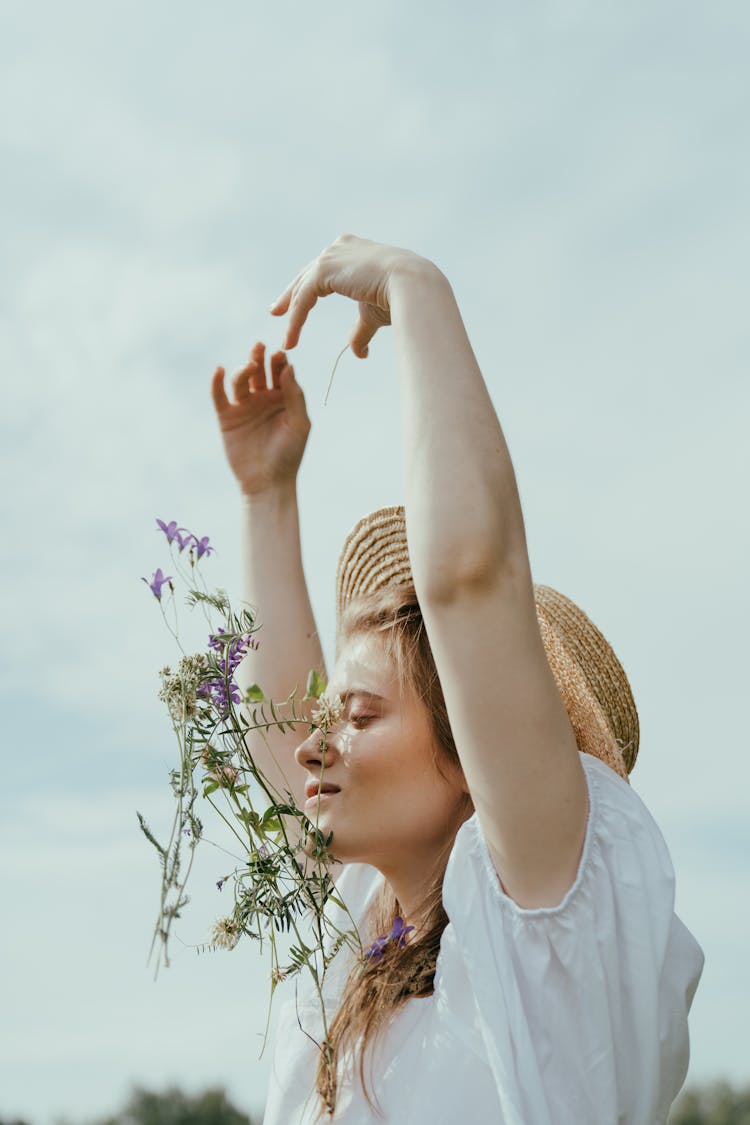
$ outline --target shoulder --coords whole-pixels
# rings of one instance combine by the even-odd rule
[[[655,900],[662,902],[662,912],[672,910],[674,899],[674,872],[669,852],[660,829],[646,805],[632,786],[601,761],[589,754],[580,753],[588,796],[588,810],[584,841],[574,880],[561,900],[555,905],[529,909],[519,906],[505,891],[493,863],[480,820],[475,812],[462,826],[455,839],[444,882],[448,903],[458,908],[460,899],[460,884],[470,868],[492,899],[503,912],[520,919],[548,918],[578,909],[580,899],[594,900],[602,895],[626,898],[632,893],[643,894],[644,888],[650,888]]]
[[[555,1122],[594,1121],[615,1096],[618,1106],[627,1108],[627,1120],[661,1122],[684,1080],[689,1055],[688,1014],[705,959],[699,944],[674,912],[674,873],[669,852],[653,816],[631,786],[597,759],[582,755],[590,802],[585,841],[575,881],[557,906],[524,909],[506,895],[495,872],[478,817],[474,814],[459,829],[445,874],[442,899],[453,930],[443,971],[463,974],[480,1014],[490,1052],[503,1047],[503,1058],[518,1071],[517,1089],[524,1104],[528,1090],[541,1088]]]

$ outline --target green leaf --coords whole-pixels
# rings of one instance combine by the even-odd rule
[[[297,815],[299,811],[292,803],[275,803],[265,810],[263,816],[264,823],[266,818],[271,819],[283,814]]]
[[[185,600],[188,606],[192,608],[199,603],[208,604],[215,608],[220,612],[226,612],[229,608],[229,600],[226,592],[220,589],[216,589],[213,593],[207,593],[197,588],[193,588],[189,590]]]
[[[245,703],[260,702],[266,701],[265,694],[258,684],[254,683],[247,688],[244,694],[243,700]]]
[[[258,830],[260,823],[260,817],[254,810],[242,809],[239,812],[235,813],[236,818],[246,825],[247,829]]]
[[[326,687],[326,683],[314,668],[313,669],[309,672],[306,687],[306,693],[303,699],[309,699],[313,698],[318,699],[323,693]]]
[[[141,829],[146,837],[158,851],[163,858],[166,858],[166,851],[157,841],[146,824],[145,820],[140,812],[137,812],[137,815]]]

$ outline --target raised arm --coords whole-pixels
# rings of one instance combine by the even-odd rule
[[[414,579],[463,769],[497,872],[506,891],[520,906],[532,908],[558,905],[574,880],[585,834],[587,806],[586,786],[575,737],[545,654],[538,624],[519,493],[508,446],[464,327],[451,285],[435,266],[429,264],[396,273],[390,288],[391,317],[395,332],[401,390],[407,536]]]
[[[310,429],[303,393],[282,351],[271,357],[271,386],[267,386],[263,344],[258,342],[253,349],[250,363],[233,377],[234,401],[230,401],[224,387],[224,369],[218,368],[213,379],[212,392],[228,460],[241,490],[244,546],[244,599],[257,608],[262,627],[257,635],[261,646],[250,653],[236,673],[241,689],[256,681],[270,699],[283,700],[297,687],[299,700],[304,693],[308,672],[314,668],[325,678],[325,665],[303,569],[296,488],[296,478]],[[304,778],[293,752],[307,734],[305,726],[291,733],[267,732],[268,748],[258,734],[252,737],[253,758],[271,783],[281,791],[290,788],[300,809],[304,804]],[[314,703],[304,707],[307,717]]]
[[[414,580],[440,678],[461,763],[499,877],[508,894],[524,908],[558,905],[575,877],[585,833],[587,806],[586,784],[573,731],[547,661],[535,611],[533,586],[517,484],[507,445],[468,338],[450,283],[434,264],[408,251],[348,235],[340,237],[298,275],[271,310],[279,314],[289,311],[286,348],[295,346],[305,319],[319,297],[338,292],[359,302],[359,318],[351,338],[352,351],[362,358],[380,325],[394,324],[401,389],[407,535]]]

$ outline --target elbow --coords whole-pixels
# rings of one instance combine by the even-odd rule
[[[471,510],[462,515],[460,509],[451,520],[451,527],[446,535],[444,523],[439,533],[430,535],[428,540],[412,552],[412,562],[420,601],[430,604],[443,605],[467,596],[474,597],[495,590],[500,582],[531,584],[531,573],[523,517],[516,491],[496,512],[487,506],[483,511]],[[494,488],[491,493],[496,496],[501,490]]]
[[[419,584],[418,591],[420,603],[433,606],[451,604],[464,598],[480,596],[492,590],[510,574],[519,570],[518,562],[512,560],[510,555],[495,543],[464,545],[460,549],[446,551],[437,564],[431,566]],[[524,572],[529,573],[528,561],[524,553]]]

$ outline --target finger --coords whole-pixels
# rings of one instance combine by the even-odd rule
[[[239,403],[250,397],[250,390],[249,375],[247,369],[243,369],[235,374],[232,378],[232,384],[235,401]]]
[[[309,313],[314,307],[319,297],[327,295],[320,291],[316,275],[310,274],[300,285],[292,300],[289,310],[289,319],[287,323],[286,339],[284,346],[286,350],[290,350],[297,345],[302,329]]]
[[[287,311],[295,288],[306,272],[308,268],[307,266],[298,273],[298,274],[277,299],[273,302],[269,308],[270,313],[276,316],[281,315]]]
[[[271,368],[272,386],[277,389],[280,388],[280,377],[283,370],[288,364],[284,350],[278,350],[271,356]]]
[[[253,392],[267,390],[267,383],[265,367],[265,346],[262,342],[258,341],[254,346],[251,352],[251,359],[248,367],[250,382],[250,387]]]
[[[224,384],[225,369],[222,366],[218,366],[212,377],[211,388],[212,399],[217,413],[220,413],[228,408],[230,404],[225,391]]]
[[[350,347],[353,353],[359,358],[367,358],[369,351],[368,346],[379,327],[364,323],[361,318],[357,323],[350,339]]]
[[[298,422],[301,427],[310,425],[305,402],[304,391],[296,380],[293,367],[287,364],[281,372],[280,383],[286,409],[291,422]]]
[[[359,302],[358,310],[359,314],[358,320],[350,339],[350,346],[355,355],[361,358],[366,358],[369,353],[369,343],[380,328],[391,324],[390,313],[367,302]]]

